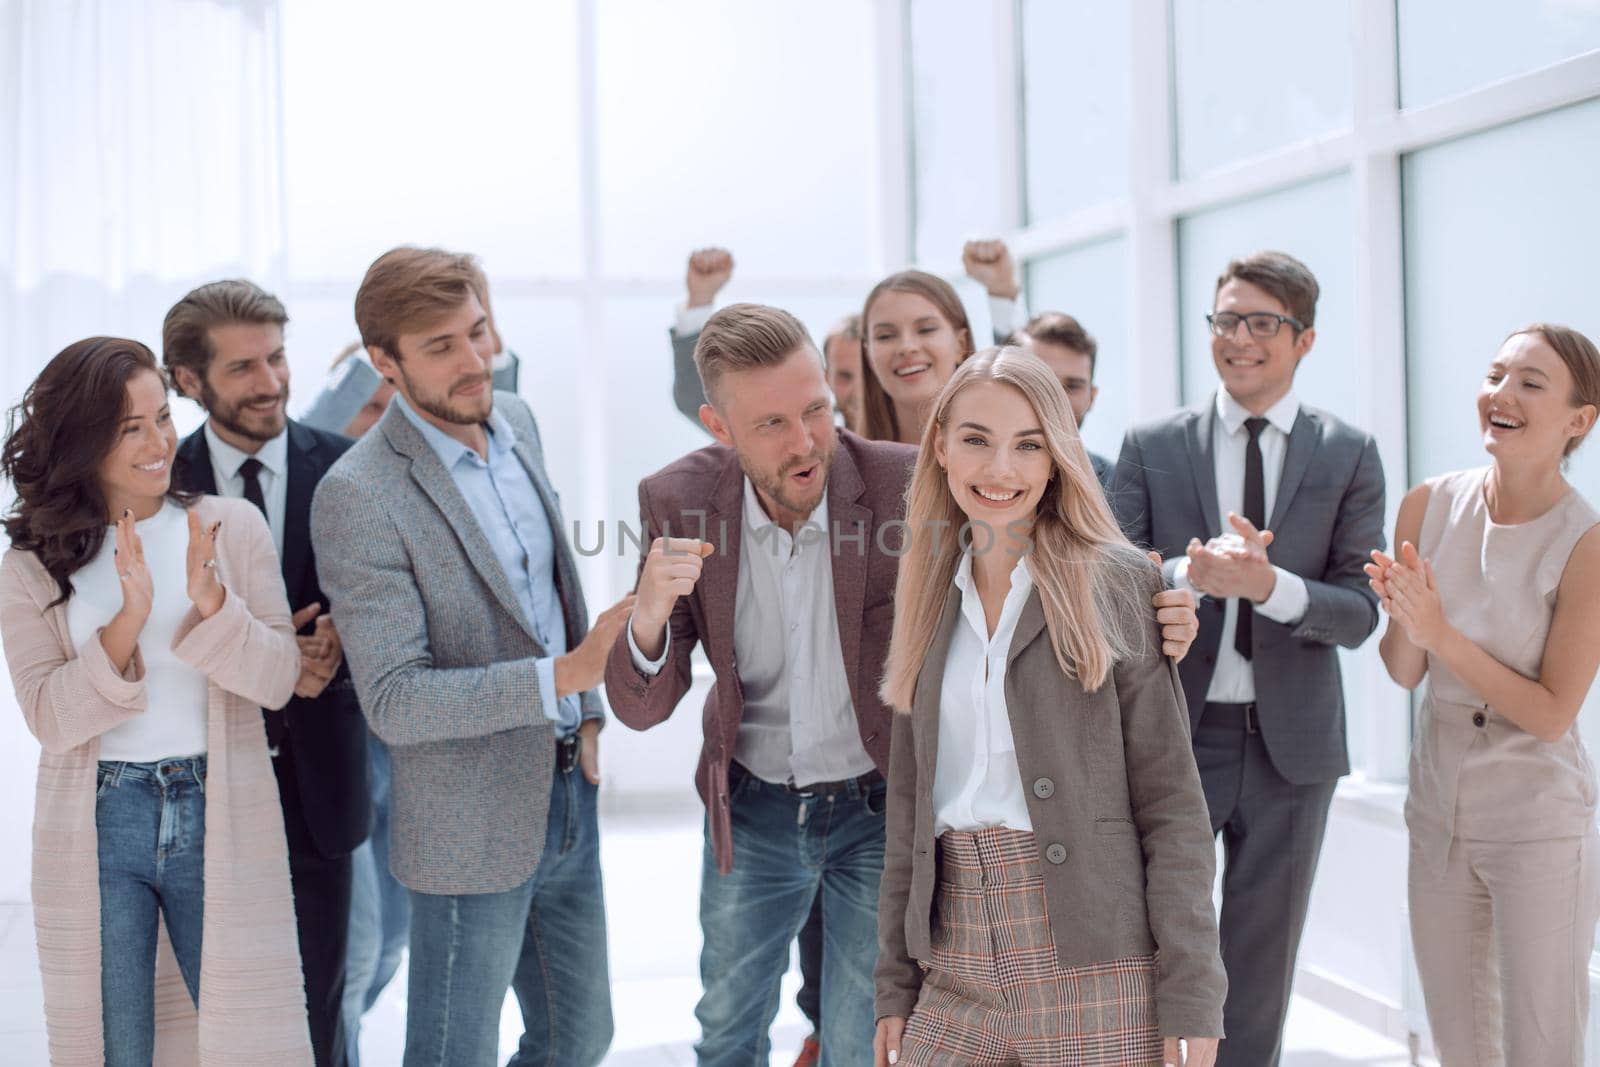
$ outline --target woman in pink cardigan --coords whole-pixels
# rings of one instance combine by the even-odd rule
[[[18,497],[4,524],[12,543],[0,564],[0,631],[18,702],[41,746],[32,863],[32,896],[53,1064],[312,1064],[281,814],[259,709],[286,703],[299,675],[300,658],[270,533],[259,511],[245,502],[176,494],[169,485],[176,443],[165,382],[149,349],[133,341],[94,337],[69,346],[47,365],[14,412],[0,462]],[[157,982],[157,944],[170,975],[169,945],[182,981]]]

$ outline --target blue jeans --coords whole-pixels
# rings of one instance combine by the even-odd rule
[[[726,876],[718,874],[708,833],[704,853],[700,913],[704,944],[701,959],[703,995],[695,1011],[703,1032],[696,1049],[700,1067],[765,1064],[770,1055],[770,1028],[778,1008],[781,979],[788,967],[789,947],[804,923],[819,892],[822,901],[821,1060],[824,1067],[851,1067],[872,1062],[875,1025],[873,973],[877,957],[877,902],[884,854],[886,786],[880,781],[866,788],[852,782],[847,791],[831,796],[802,796],[760,780],[735,763],[730,769],[734,869]]]
[[[101,923],[103,1027],[107,1067],[147,1067],[152,1062],[155,1039],[154,979],[159,916],[163,920],[190,997],[198,1001],[202,937],[206,759],[205,755],[146,763],[103,761],[98,766],[96,808]]]
[[[353,881],[347,948],[343,1020],[349,1067],[359,1067],[359,1036],[361,1016],[373,1006],[397,970],[409,937],[410,893],[392,874],[389,867],[390,759],[386,745],[369,734],[368,751],[374,818],[371,836],[352,855]]]
[[[576,766],[554,771],[545,850],[533,875],[522,885],[507,892],[465,895],[438,895],[413,892],[405,1067],[492,1067],[497,1063],[499,1022],[507,988],[513,988],[521,1007],[525,1031],[508,1067],[592,1067],[604,1057],[613,1035],[596,806],[597,790]]]

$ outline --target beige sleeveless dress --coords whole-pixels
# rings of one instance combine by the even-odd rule
[[[1540,741],[1491,708],[1441,661],[1429,656],[1427,689],[1413,744],[1405,819],[1427,865],[1442,871],[1452,839],[1515,842],[1583,836],[1593,824],[1596,802],[1595,774],[1576,725],[1554,744]],[[1573,489],[1545,514],[1524,524],[1501,525],[1491,521],[1483,492],[1489,467],[1443,475],[1429,481],[1431,491],[1417,548],[1432,563],[1443,608],[1449,623],[1503,664],[1528,677],[1537,679],[1563,570],[1579,539],[1600,520],[1600,515]]]

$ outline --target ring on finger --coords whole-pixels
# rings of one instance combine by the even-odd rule
[[[217,564],[215,559],[209,559],[202,565],[208,569],[216,569]]]

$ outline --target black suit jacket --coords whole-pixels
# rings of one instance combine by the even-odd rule
[[[281,716],[292,753],[293,778],[306,830],[317,854],[331,859],[351,853],[370,834],[372,814],[367,757],[367,728],[347,667],[343,665],[319,698],[294,698],[280,711],[263,711],[265,721]],[[288,421],[287,480],[282,573],[292,611],[314,602],[330,607],[318,580],[310,532],[310,509],[315,488],[325,473],[353,442],[346,438],[292,421]],[[185,490],[214,494],[218,493],[208,444],[202,427],[180,442],[174,466],[174,484]],[[272,722],[268,734],[277,734],[279,723]]]

